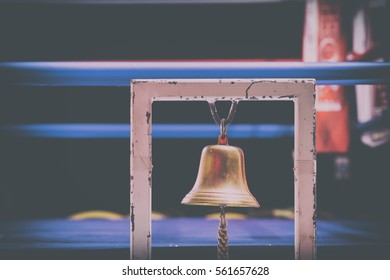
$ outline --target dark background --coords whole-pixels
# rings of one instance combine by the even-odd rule
[[[301,60],[304,10],[303,0],[269,4],[189,5],[53,5],[0,4],[0,61],[117,60],[272,59]],[[129,139],[56,139],[15,137],[2,132],[0,150],[0,218],[17,218],[63,217],[78,211],[95,209],[110,210],[125,214],[129,212]],[[129,123],[129,90],[125,87],[82,87],[56,88],[0,87],[0,124],[49,123]],[[364,147],[353,132],[350,154],[350,179],[339,181],[334,178],[334,154],[318,155],[318,207],[323,216],[386,218],[389,193],[389,144],[376,149]],[[191,188],[195,181],[201,149],[206,145],[215,143],[216,139],[191,140],[175,139],[154,139],[153,144],[153,209],[172,215],[201,215],[217,210],[204,207],[181,206],[180,201]],[[261,204],[262,210],[293,207],[292,138],[276,139],[231,139],[230,144],[242,147],[245,153],[249,188]],[[234,123],[293,123],[293,104],[288,102],[240,102]],[[212,123],[207,104],[200,102],[162,102],[154,104],[154,123]],[[352,126],[355,120],[353,92],[350,87],[351,114]],[[226,115],[229,104],[218,104],[222,115]]]
[[[243,59],[266,58],[301,58],[302,31],[304,15],[304,1],[284,3],[211,5],[76,5],[2,4],[0,10],[0,27],[1,33],[0,60],[14,61],[35,60],[152,60],[189,59]]]

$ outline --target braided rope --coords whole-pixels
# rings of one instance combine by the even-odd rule
[[[217,251],[218,259],[222,260],[226,260],[229,259],[228,237],[227,232],[227,224],[225,216],[225,205],[221,205],[221,211],[219,227],[218,234],[218,247]]]

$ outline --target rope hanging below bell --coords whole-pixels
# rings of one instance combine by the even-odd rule
[[[226,205],[220,205],[221,212],[220,217],[219,227],[218,234],[218,240],[217,255],[218,259],[222,260],[226,260],[229,259],[228,237],[227,232],[227,223],[225,215],[226,209]]]

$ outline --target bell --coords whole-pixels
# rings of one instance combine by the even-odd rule
[[[192,189],[184,198],[181,203],[189,205],[221,206],[246,207],[259,207],[260,205],[250,192],[247,184],[245,170],[244,155],[242,149],[228,145],[211,145],[205,147],[202,152],[198,174],[195,184]]]

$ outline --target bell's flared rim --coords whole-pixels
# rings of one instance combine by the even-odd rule
[[[212,206],[216,206],[225,205],[229,207],[256,207],[254,208],[261,207],[259,203],[253,195],[249,193],[245,194],[236,194],[238,193],[231,194],[219,192],[189,192],[183,199],[181,203],[187,205]]]

